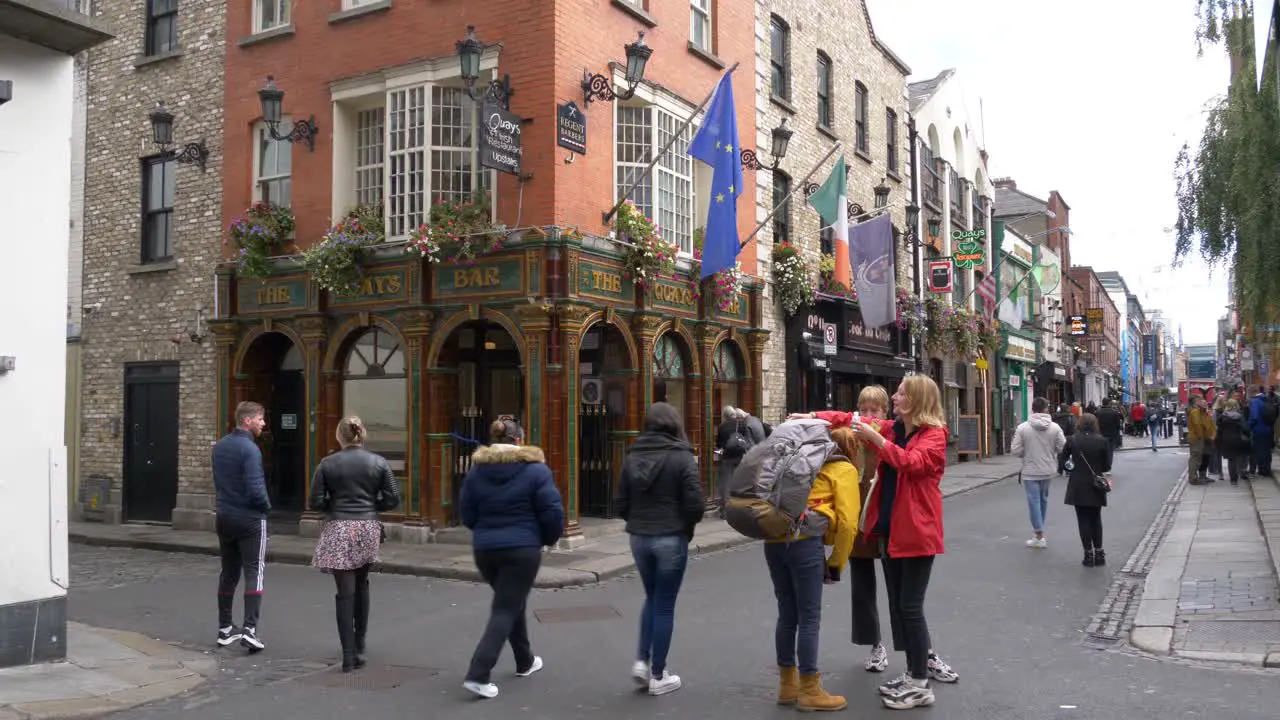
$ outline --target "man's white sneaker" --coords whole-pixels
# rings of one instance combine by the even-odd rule
[[[516,674],[519,677],[528,677],[542,669],[544,665],[541,656],[534,656],[533,660],[529,668],[523,671],[517,671]]]
[[[649,694],[654,696],[663,695],[680,689],[682,685],[680,677],[664,670],[663,674],[660,678],[654,677],[649,680]]]
[[[240,640],[242,646],[249,650],[251,654],[259,652],[265,649],[265,644],[257,637],[255,628],[249,627],[244,627]]]
[[[651,678],[649,665],[646,661],[636,660],[633,664],[631,675],[633,679],[638,686],[644,687],[648,686]]]
[[[217,645],[221,647],[227,647],[237,642],[242,638],[242,634],[232,625],[219,629],[217,641]]]
[[[877,644],[873,649],[871,653],[865,661],[865,670],[869,672],[882,672],[887,669],[888,663],[887,651],[882,644]]]
[[[1043,549],[1047,548],[1047,538],[1033,538],[1026,541],[1026,546],[1030,548],[1039,549]]]
[[[463,682],[463,687],[470,692],[482,698],[495,698],[499,693],[498,687],[493,683],[480,683],[468,680]]]

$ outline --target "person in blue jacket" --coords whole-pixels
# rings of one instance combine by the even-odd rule
[[[1272,478],[1272,448],[1275,424],[1280,406],[1275,400],[1264,393],[1264,388],[1260,386],[1257,394],[1252,400],[1249,407],[1248,420],[1252,436],[1254,464],[1259,475]]]
[[[473,532],[473,553],[478,570],[495,593],[488,622],[474,652],[463,687],[481,698],[496,698],[499,689],[489,677],[505,644],[510,643],[515,657],[517,677],[527,677],[543,668],[543,660],[531,652],[525,608],[540,566],[543,546],[552,546],[560,539],[564,524],[564,511],[560,495],[541,448],[522,444],[525,431],[509,416],[502,416],[490,426],[491,445],[477,449],[472,456],[472,467],[463,482],[459,504],[462,523]]]

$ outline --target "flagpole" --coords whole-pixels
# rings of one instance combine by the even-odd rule
[[[719,85],[718,81],[712,90],[687,118],[677,131],[673,133],[665,145],[648,163],[639,176],[635,179],[610,210],[603,215],[603,224],[608,225],[616,212],[642,182],[650,176],[653,168],[692,123],[694,119],[705,107],[713,97]],[[728,69],[727,74],[731,74],[739,66],[740,62],[736,62]]]
[[[843,142],[839,141],[828,151],[799,183],[795,184],[787,197],[788,202],[796,192],[805,187],[813,176],[825,163],[828,159],[843,147]],[[740,248],[745,247],[782,207],[789,203],[775,203],[772,210],[740,244]]]

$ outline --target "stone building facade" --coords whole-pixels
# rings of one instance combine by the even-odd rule
[[[79,481],[84,490],[105,489],[106,502],[83,502],[77,511],[89,519],[169,522],[180,528],[212,527],[208,487],[210,447],[218,434],[213,344],[204,322],[215,314],[215,268],[221,256],[221,194],[225,7],[219,0],[185,0],[181,3],[140,0],[99,0],[93,13],[116,29],[116,38],[89,52],[83,249],[82,394]],[[154,143],[149,113],[163,100],[173,116],[173,147],[163,159]],[[202,140],[208,153],[204,163],[179,161],[174,152]]]
[[[846,157],[848,201],[870,212],[875,206],[874,188],[884,182],[890,190],[887,202],[894,227],[905,227],[905,209],[912,197],[905,86],[910,70],[876,35],[865,2],[816,3],[805,0],[756,0],[756,86],[757,132],[754,146],[763,165],[770,166],[770,131],[785,119],[794,134],[778,168],[756,171],[757,221],[763,221],[839,141],[845,146],[820,165],[806,183],[825,183],[838,157]],[[902,354],[895,328],[892,339],[861,346],[849,330],[860,322],[857,311],[841,300],[828,297],[790,317],[782,308],[770,281],[771,314],[766,321],[771,332],[764,363],[764,410],[767,421],[778,422],[790,411],[813,408],[824,393],[807,385],[824,382],[824,371],[809,356],[810,344],[798,336],[821,317],[839,326],[840,354],[834,362],[843,364],[846,350],[852,353],[846,373],[835,372],[833,402],[841,408],[851,403],[860,385],[901,377],[902,363],[889,362],[888,357]],[[798,247],[816,283],[824,243],[820,216],[808,203],[805,188],[799,188],[759,233],[758,276],[770,279],[772,247],[785,238]],[[897,234],[898,287],[911,288],[911,252]],[[817,354],[822,350],[818,331]]]

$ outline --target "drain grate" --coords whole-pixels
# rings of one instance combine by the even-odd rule
[[[440,671],[431,668],[388,665],[369,665],[359,670],[349,673],[342,673],[339,665],[331,669],[299,678],[297,682],[325,687],[365,691],[375,691],[393,689],[409,683],[438,675]]]
[[[609,605],[584,605],[576,606],[543,609],[534,611],[535,618],[541,623],[546,624],[580,622],[611,619],[621,617],[621,613],[615,608]]]

